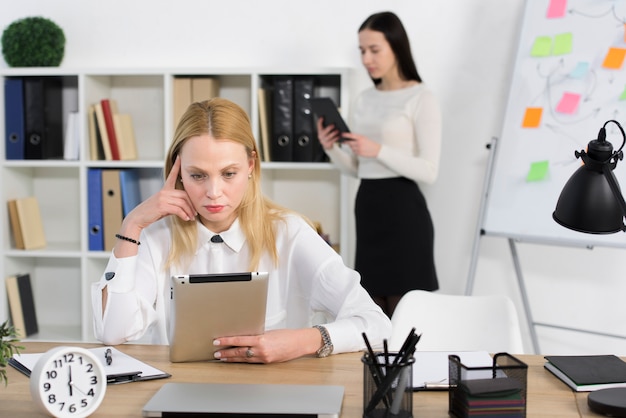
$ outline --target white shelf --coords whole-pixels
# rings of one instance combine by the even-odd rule
[[[79,161],[49,160],[5,160],[5,146],[0,146],[0,195],[3,199],[0,211],[2,222],[0,269],[4,277],[20,273],[30,273],[32,281],[40,332],[27,339],[61,341],[93,341],[90,285],[99,279],[111,254],[107,251],[88,251],[87,172],[89,168],[140,168],[142,199],[155,192],[162,182],[163,161],[173,133],[173,81],[176,76],[213,76],[220,80],[220,95],[235,102],[248,112],[254,132],[259,139],[258,89],[267,85],[274,75],[313,75],[317,81],[316,93],[334,96],[341,103],[343,113],[348,109],[348,68],[314,68],[309,70],[277,68],[101,68],[94,69],[41,68],[0,68],[1,77],[46,76],[61,76],[63,80],[63,109],[65,118],[70,111],[78,111],[81,134]],[[350,253],[347,221],[350,216],[348,179],[329,163],[263,162],[261,166],[263,174],[262,186],[265,193],[278,203],[300,212],[314,221],[319,221],[334,243],[339,244],[344,261]],[[112,98],[117,101],[120,112],[132,114],[139,157],[136,161],[90,161],[87,116],[89,106],[104,98]],[[6,205],[7,199],[37,195],[48,245],[40,250],[19,250],[14,248]],[[8,318],[8,305],[3,284],[0,288],[0,323]],[[5,135],[4,82],[0,87],[0,132]]]

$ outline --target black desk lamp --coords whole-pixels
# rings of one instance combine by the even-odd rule
[[[562,226],[579,232],[599,234],[608,234],[626,230],[623,219],[626,215],[626,202],[622,196],[618,182],[613,173],[618,161],[623,159],[622,149],[626,141],[626,135],[620,124],[614,120],[608,120],[599,131],[598,138],[590,141],[586,151],[575,152],[576,158],[581,158],[584,164],[573,174],[564,187],[558,200],[556,208],[553,214],[553,219]],[[591,392],[588,396],[588,405],[593,411],[615,417],[626,417],[626,388],[612,388]],[[611,122],[616,124],[622,135],[623,141],[621,147],[614,153],[612,144],[606,141],[606,125]]]

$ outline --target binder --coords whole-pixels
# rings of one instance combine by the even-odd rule
[[[138,171],[135,169],[124,169],[119,172],[120,178],[120,182],[122,202],[122,213],[124,217],[141,202]]]
[[[25,159],[63,159],[63,148],[62,81],[60,77],[24,77],[24,108],[25,130]]]
[[[88,199],[88,245],[90,251],[104,251],[103,230],[102,181],[101,177],[102,169],[98,168],[90,168],[88,171],[87,187]]]
[[[314,135],[314,127],[312,113],[312,109],[309,100],[313,96],[314,82],[313,77],[299,77],[294,79],[294,108],[293,112],[294,120],[294,130],[293,161],[302,162],[312,162],[314,159],[313,148],[314,140],[317,141],[316,135]]]
[[[36,333],[38,333],[38,324],[31,282],[29,274],[21,274],[8,277],[5,282],[11,317],[11,321],[16,330],[17,337],[21,339]]]
[[[190,77],[175,77],[173,81],[173,126],[175,130],[182,116],[192,101],[192,85]]]
[[[292,161],[293,155],[293,77],[276,77],[274,80],[273,103],[273,127],[272,138],[270,146],[271,161]]]
[[[116,241],[115,235],[120,229],[123,217],[119,169],[107,169],[102,171],[101,175],[102,183],[102,199],[103,221],[104,251],[112,251]]]
[[[5,152],[7,160],[19,160],[24,159],[24,139],[25,135],[24,114],[23,82],[22,78],[7,77],[5,80],[5,133],[6,145]]]

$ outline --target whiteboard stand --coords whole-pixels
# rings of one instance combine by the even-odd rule
[[[490,151],[487,165],[487,169],[484,181],[477,225],[473,246],[465,294],[472,295],[480,245],[480,239],[485,233],[483,226],[487,199],[490,188],[496,149],[497,138],[493,137],[487,147]],[[533,319],[528,298],[517,251],[514,238],[508,239],[517,279],[526,319],[530,334],[534,352],[536,354],[540,353],[539,345],[535,327],[536,324]]]

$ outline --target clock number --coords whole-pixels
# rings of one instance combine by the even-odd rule
[[[97,376],[91,376],[91,383],[92,385],[96,385],[98,383],[98,379]]]
[[[70,411],[68,412],[74,413],[76,412],[76,408],[75,404],[71,404],[68,409]]]
[[[43,387],[46,392],[50,390],[51,388],[51,384],[48,382],[47,382],[43,384]]]
[[[52,404],[55,403],[56,403],[56,398],[55,394],[50,394],[48,397],[48,402]]]
[[[95,395],[93,388],[91,388],[87,393],[87,395],[94,397]]]
[[[83,408],[88,406],[88,403],[86,399],[81,399],[81,407],[83,407]]]
[[[91,363],[89,363],[85,366],[87,366],[87,371],[88,373],[92,373],[93,371],[93,364]]]
[[[57,376],[57,372],[54,370],[50,370],[52,371],[46,371],[47,378],[50,379],[55,379]]]

